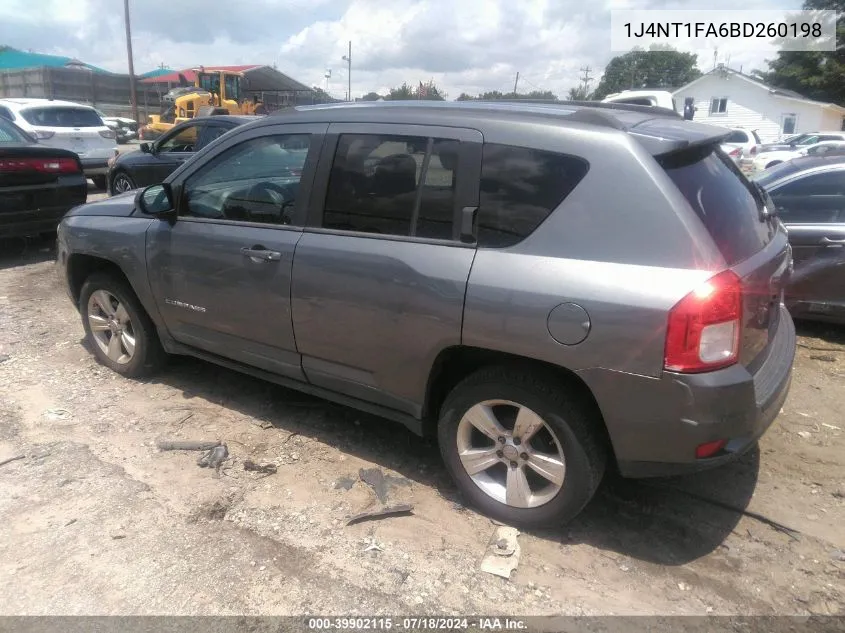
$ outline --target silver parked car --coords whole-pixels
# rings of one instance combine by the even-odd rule
[[[57,259],[95,355],[103,364],[128,377],[158,370],[167,354],[188,354],[398,421],[418,433],[437,436],[446,466],[468,501],[493,517],[512,524],[539,525],[569,521],[588,503],[609,466],[632,478],[686,472],[726,463],[750,448],[776,418],[789,389],[795,342],[794,325],[781,300],[792,265],[787,233],[770,211],[767,195],[747,180],[719,147],[727,131],[648,108],[618,105],[390,102],[302,107],[237,127],[187,160],[162,184],[79,207],[62,220]]]

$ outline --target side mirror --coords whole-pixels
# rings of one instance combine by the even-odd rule
[[[145,142],[140,144],[140,150],[144,153],[153,153],[152,150],[152,144],[147,142]]]
[[[137,195],[136,204],[144,214],[154,216],[162,216],[167,215],[174,211],[171,188],[169,184],[164,183],[150,186],[144,189]]]

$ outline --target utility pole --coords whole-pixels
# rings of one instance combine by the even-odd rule
[[[581,78],[582,84],[582,91],[585,100],[588,95],[588,87],[593,78],[589,75],[591,71],[590,65],[584,68],[580,68],[580,71],[584,73],[583,77]]]
[[[515,97],[517,94],[517,89],[519,78],[519,72],[518,73],[517,71],[514,85],[514,89],[513,91]]]
[[[351,87],[351,40],[348,43],[348,54],[342,58],[347,62],[348,72],[347,71],[348,79],[348,85],[347,100],[352,102]]]
[[[125,24],[127,50],[130,88],[130,94],[133,119],[137,122],[139,122],[138,106],[137,101],[132,47],[131,38],[130,16],[129,5],[129,0],[124,0]]]

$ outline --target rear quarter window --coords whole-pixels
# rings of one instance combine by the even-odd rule
[[[590,167],[583,158],[534,149],[487,143],[483,148],[478,219],[478,245],[484,247],[505,247],[514,245],[532,233],[583,179]]]
[[[48,127],[103,127],[104,123],[94,109],[70,107],[38,107],[36,108],[29,108],[21,111],[21,115],[29,124],[34,125]]]
[[[740,143],[740,144],[748,142],[748,138],[747,134],[743,131],[735,131],[724,141],[727,143]]]
[[[732,160],[716,147],[708,147],[676,153],[662,158],[659,162],[706,228],[729,265],[733,266],[760,251],[773,238],[773,230],[770,224],[760,219],[763,200],[754,187],[738,170]]]

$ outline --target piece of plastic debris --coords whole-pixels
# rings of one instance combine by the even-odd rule
[[[250,471],[257,472],[265,474],[275,474],[277,471],[277,466],[271,463],[265,464],[258,464],[249,460],[244,460],[243,466],[245,471]]]
[[[830,558],[835,561],[845,562],[845,551],[836,549],[830,553]]]
[[[378,468],[373,468],[369,469],[359,469],[359,476],[361,480],[372,488],[381,503],[387,503],[388,488],[384,473]]]
[[[512,573],[518,566],[521,551],[517,539],[519,532],[514,527],[500,526],[494,532],[488,544],[486,553],[480,564],[481,571],[509,579]]]
[[[15,461],[20,460],[25,458],[25,455],[17,455],[0,461],[0,466],[2,466]]]
[[[55,408],[51,409],[47,409],[45,413],[46,416],[52,419],[64,419],[68,418],[72,414],[69,410],[61,408]]]
[[[161,450],[198,450],[207,451],[221,445],[221,441],[181,441],[159,440],[156,443],[157,448]]]
[[[226,444],[222,444],[216,446],[200,457],[196,464],[202,467],[206,467],[219,469],[222,464],[228,457],[228,450]]]
[[[804,439],[807,439],[811,437],[811,433],[806,431],[800,431],[796,433],[798,435]]]
[[[831,425],[826,423],[822,423],[821,426],[834,430],[841,430],[841,427],[835,426],[836,425]]]
[[[379,543],[373,538],[369,539],[365,539],[364,542],[366,546],[362,552],[377,551],[383,552],[384,550],[383,546]]]
[[[411,514],[413,511],[413,505],[409,504],[398,504],[391,506],[387,506],[356,514],[348,519],[346,525],[350,525],[367,520],[374,520],[392,516]]]
[[[681,583],[678,583],[678,588],[682,591],[688,591],[692,588],[687,584],[683,582],[679,582]]]
[[[826,362],[835,363],[837,360],[835,356],[827,354],[820,355],[810,355],[810,359]]]

